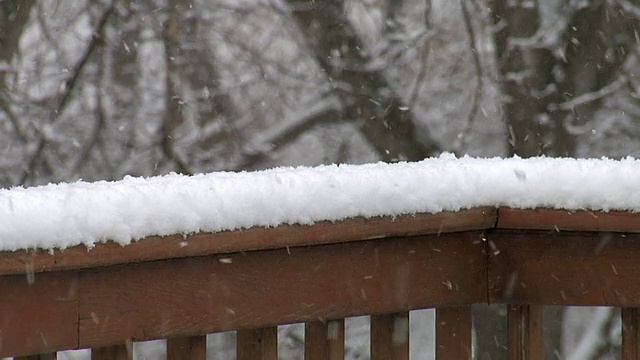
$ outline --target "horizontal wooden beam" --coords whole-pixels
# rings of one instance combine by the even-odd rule
[[[9,356],[25,356],[76,348],[78,344],[78,272],[68,271],[64,272],[4,276],[0,277],[0,357]]]
[[[444,212],[433,214],[420,214],[394,217],[366,218],[347,219],[340,222],[319,222],[311,226],[293,225],[283,225],[273,228],[254,228],[243,230],[214,233],[200,233],[188,236],[176,235],[165,237],[149,237],[126,246],[122,246],[112,242],[98,244],[91,251],[84,246],[77,246],[61,251],[26,250],[11,252],[0,252],[0,275],[15,274],[23,274],[27,271],[34,272],[89,268],[119,264],[226,253],[359,241],[365,239],[447,233],[472,230],[488,229],[494,226],[497,218],[497,209],[485,207],[455,212]]]
[[[399,312],[428,307],[486,302],[486,259],[480,231],[405,238],[393,238],[317,246],[247,252],[196,258],[176,259],[82,270],[79,283],[80,347],[108,346],[129,339],[136,341],[203,334],[221,331],[268,327],[280,324],[340,318],[359,315]]]
[[[634,307],[640,307],[640,234],[577,232],[496,230],[489,234],[488,239],[491,250],[489,261],[489,287],[490,299],[491,303],[561,305],[565,306],[578,305]]]
[[[614,211],[608,212],[583,210],[573,211],[553,209],[515,209],[503,207],[498,210],[498,219],[496,227],[503,229],[553,230],[556,231],[588,231],[611,232],[629,232],[636,233],[640,232],[640,213],[636,213],[620,211]]]
[[[99,245],[91,251],[75,248],[51,255],[45,252],[0,253],[0,306],[1,356],[23,356],[79,347],[99,347],[158,338],[183,337],[228,330],[260,328],[295,322],[321,322],[355,315],[397,313],[419,308],[465,305],[482,302],[542,305],[594,305],[639,308],[640,301],[640,233],[634,233],[633,221],[639,214],[573,212],[501,209],[496,229],[496,209],[483,208],[455,213],[372,219],[352,219],[337,223],[324,222],[310,226],[288,225],[270,229],[253,229],[215,234],[198,234],[188,237],[149,238],[125,247],[111,243]],[[528,221],[542,229],[518,229],[529,226]],[[580,229],[597,229],[601,231],[575,231]],[[590,226],[588,219],[599,218]]]

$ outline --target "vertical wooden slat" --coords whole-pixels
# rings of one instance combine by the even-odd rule
[[[436,308],[436,360],[444,360],[448,359],[452,360],[465,359],[470,360],[472,357],[472,317],[471,306],[461,306],[457,307],[450,307]]]
[[[188,360],[206,360],[207,353],[206,344],[206,335],[205,335],[167,339],[167,360],[179,360],[183,359]]]
[[[14,360],[56,360],[57,358],[57,354],[55,351],[54,353],[40,354],[36,355],[26,356],[14,357]]]
[[[640,360],[640,308],[621,308],[622,326],[622,360]]]
[[[277,327],[269,327],[265,328],[242,330],[237,331],[237,360],[277,360]]]
[[[538,305],[511,305],[507,307],[508,311],[508,351],[510,360],[535,360],[544,358],[543,327],[543,307]]]
[[[344,360],[344,342],[345,336],[344,323],[344,319],[338,319],[324,322],[318,321],[305,323],[305,360]]]
[[[372,315],[370,329],[371,339],[370,347],[372,360],[409,360],[409,312],[401,312],[392,314]]]
[[[91,360],[133,360],[133,348],[132,343],[128,342],[127,344],[120,345],[107,347],[93,348],[91,350]]]

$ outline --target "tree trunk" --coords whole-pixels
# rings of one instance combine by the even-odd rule
[[[404,108],[404,101],[390,85],[385,77],[384,69],[368,69],[366,65],[369,61],[363,45],[359,40],[352,26],[346,18],[343,1],[335,0],[309,2],[305,7],[294,8],[294,12],[300,26],[305,33],[312,51],[333,85],[333,90],[340,95],[344,107],[339,115],[346,120],[354,121],[384,161],[390,162],[404,160],[421,160],[440,151],[433,140],[426,143],[417,140],[415,126],[411,117],[411,113]],[[392,5],[387,15],[394,13]]]

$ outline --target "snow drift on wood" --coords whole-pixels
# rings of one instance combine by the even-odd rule
[[[98,242],[112,240],[124,245],[147,236],[223,231],[254,227],[270,227],[282,224],[310,224],[322,220],[336,221],[354,217],[371,217],[459,210],[482,206],[508,206],[516,208],[544,208],[640,211],[640,162],[631,158],[622,160],[592,159],[585,160],[540,158],[480,159],[445,154],[439,157],[413,163],[320,166],[313,168],[278,168],[264,171],[235,173],[225,172],[188,176],[173,174],[145,179],[128,177],[121,181],[88,183],[84,182],[0,190],[0,251],[30,248],[64,248],[80,244],[91,246]]]

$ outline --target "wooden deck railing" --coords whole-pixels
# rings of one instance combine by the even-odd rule
[[[205,359],[206,351],[205,333],[237,330],[237,359],[277,359],[277,324],[305,323],[305,359],[344,359],[344,317],[371,314],[371,359],[409,359],[409,310],[436,307],[436,359],[469,359],[471,355],[472,303],[506,303],[508,311],[508,343],[510,359],[542,359],[542,305],[596,305],[622,307],[622,359],[640,359],[640,233],[639,213],[478,208],[453,213],[423,214],[395,218],[357,219],[303,226],[287,225],[269,229],[257,228],[242,231],[145,239],[125,247],[110,243],[98,245],[90,251],[82,246],[61,251],[22,251],[0,254],[0,356],[17,356],[21,359],[42,359],[54,357],[57,350],[92,348],[92,359],[131,359],[133,342],[166,338],[168,359]]]

